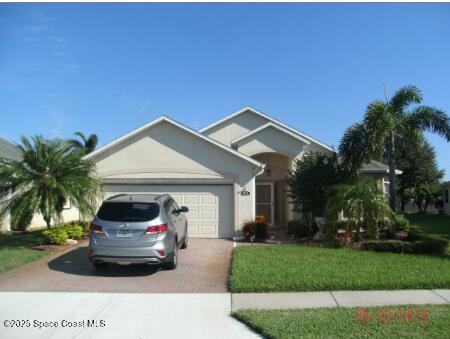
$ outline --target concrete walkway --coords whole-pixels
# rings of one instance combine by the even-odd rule
[[[245,309],[279,309],[302,308],[337,307],[361,307],[416,304],[450,304],[450,289],[437,289],[435,290],[408,290],[376,291],[333,291],[329,292],[267,293],[240,293],[232,294],[232,310]]]
[[[63,338],[162,338],[194,338],[198,339],[207,338],[258,338],[258,336],[244,325],[230,316],[231,310],[231,299],[229,293],[211,293],[196,294],[192,293],[176,294],[99,293],[23,292],[1,292],[0,297],[0,338]],[[30,327],[10,328],[4,327],[8,320],[30,320]],[[57,327],[34,327],[35,321],[44,322],[55,322]],[[95,327],[62,327],[70,325],[86,325],[86,320],[96,320]]]

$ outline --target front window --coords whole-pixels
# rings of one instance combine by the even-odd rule
[[[388,199],[389,199],[390,195],[389,193],[390,191],[390,183],[386,181],[384,181],[383,184],[383,193],[385,198]]]

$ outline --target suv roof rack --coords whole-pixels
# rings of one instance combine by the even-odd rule
[[[112,200],[119,197],[124,196],[126,196],[130,194],[126,194],[122,193],[124,194],[117,194],[107,198],[106,200]]]
[[[167,194],[162,194],[155,197],[155,201],[156,200],[170,195],[166,193]]]

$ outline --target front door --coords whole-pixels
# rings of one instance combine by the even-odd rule
[[[273,183],[269,182],[256,183],[256,215],[264,217],[268,224],[272,226],[274,222],[274,187]]]

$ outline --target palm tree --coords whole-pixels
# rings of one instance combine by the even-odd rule
[[[81,139],[81,141],[76,139],[72,139],[68,140],[68,142],[74,149],[78,150],[83,153],[83,155],[89,154],[90,153],[95,150],[96,147],[98,142],[98,138],[96,134],[92,134],[87,137],[81,132],[77,132],[73,133]]]
[[[376,183],[368,180],[360,179],[353,184],[345,185],[339,185],[335,186],[328,202],[327,211],[327,223],[334,224],[339,213],[343,212],[346,218],[348,218],[350,226],[359,234],[361,228],[365,229],[369,234],[374,235],[376,231],[378,224],[392,219],[393,213],[387,201],[383,195],[377,188]]]
[[[22,160],[0,159],[0,200],[4,202],[0,206],[0,216],[9,211],[15,216],[28,213],[31,209],[33,213],[40,212],[49,228],[52,220],[58,220],[66,202],[70,202],[72,206],[76,207],[82,215],[92,214],[97,200],[101,193],[100,182],[94,175],[94,165],[91,161],[82,159],[80,152],[73,152],[68,144],[58,140],[46,140],[40,136],[35,136],[30,140],[23,136],[21,140],[22,144],[18,146],[22,156]]]
[[[420,104],[422,100],[421,92],[416,86],[408,85],[398,90],[391,98],[384,101],[376,100],[368,105],[363,121],[349,127],[342,138],[339,150],[342,156],[343,162],[348,168],[354,171],[360,168],[363,163],[372,159],[381,157],[385,152],[387,156],[389,165],[390,189],[390,206],[395,212],[396,208],[396,174],[395,176],[397,146],[399,142],[420,142],[419,134],[424,131],[429,131],[439,134],[450,142],[450,120],[446,113],[434,107],[421,105],[408,110],[412,104]]]

